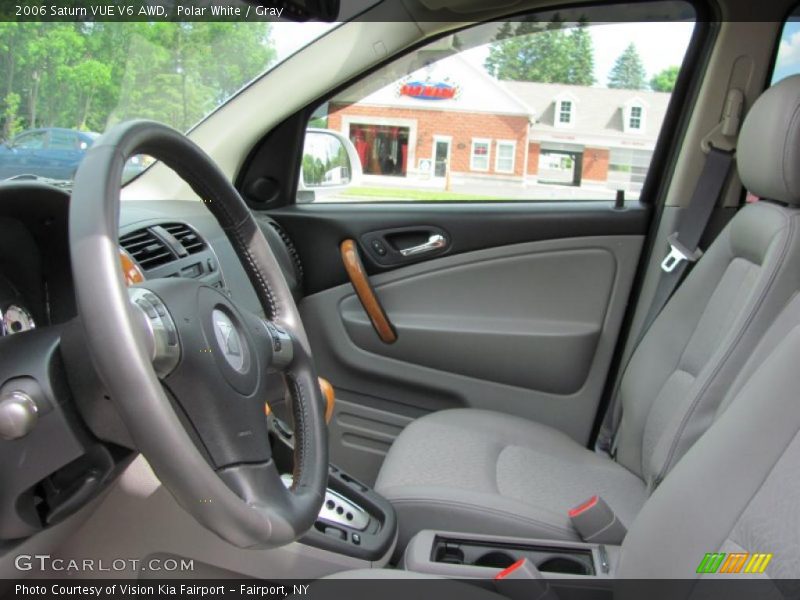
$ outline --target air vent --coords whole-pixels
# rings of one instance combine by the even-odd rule
[[[191,228],[187,225],[182,223],[163,224],[163,228],[176,238],[190,255],[198,253],[205,249],[206,244],[202,238]]]
[[[164,242],[156,236],[148,229],[141,229],[125,235],[120,238],[120,244],[134,259],[143,269],[149,270],[168,263],[177,258]]]
[[[281,226],[276,222],[271,220],[267,222],[278,234],[284,243],[296,267],[299,280],[303,280],[303,266],[298,252],[294,244],[291,239]]]

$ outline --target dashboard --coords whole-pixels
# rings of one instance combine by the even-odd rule
[[[35,182],[17,183],[0,183],[0,336],[16,335],[34,328],[65,323],[77,316],[69,257],[68,224],[69,194],[63,190]],[[256,295],[230,243],[216,220],[202,203],[193,201],[127,201],[122,203],[120,215],[120,254],[121,268],[127,283],[132,284],[163,277],[183,277],[197,279],[223,290],[248,310],[263,314]],[[296,300],[302,296],[302,265],[290,239],[275,220],[257,214],[256,219],[279,263]]]
[[[29,183],[17,184],[3,184],[0,189],[0,336],[16,335],[37,327],[66,322],[76,314],[68,246],[68,197],[62,190]]]
[[[64,190],[35,182],[2,182],[0,186],[0,396],[18,402],[20,392],[38,407],[22,425],[30,426],[21,436],[0,439],[4,456],[0,468],[0,542],[27,537],[66,518],[98,494],[133,455],[134,445],[88,355],[76,306],[69,241],[69,194]],[[220,289],[246,310],[263,315],[263,309],[234,250],[221,227],[200,201],[125,201],[120,208],[119,254],[121,271],[129,286],[164,277],[192,278]],[[302,295],[302,266],[291,241],[276,222],[261,214],[255,217],[270,246],[296,299]],[[283,403],[286,388],[278,372],[265,374],[264,400],[274,407]]]

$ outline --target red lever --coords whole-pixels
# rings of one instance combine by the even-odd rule
[[[569,510],[568,515],[571,518],[575,517],[596,505],[598,501],[598,497],[599,496],[595,495],[585,502],[575,508]]]
[[[512,573],[524,564],[525,560],[524,558],[519,560],[510,566],[500,572],[496,575],[494,579],[497,580],[503,579]]]

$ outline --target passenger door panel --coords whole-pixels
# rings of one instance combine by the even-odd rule
[[[335,384],[338,410],[330,428],[332,461],[371,483],[392,441],[408,422],[428,412],[447,408],[468,407],[501,411],[554,426],[584,444],[588,440],[627,303],[646,229],[647,209],[639,205],[620,210],[602,203],[528,204],[480,206],[471,212],[457,206],[358,206],[359,218],[351,218],[347,206],[306,206],[281,209],[272,213],[294,240],[315,291],[304,298],[300,309],[311,341],[319,374]],[[394,268],[379,264],[364,243],[371,232],[405,229],[444,231],[449,243],[443,255],[420,256],[415,263]],[[376,294],[397,333],[396,343],[382,343],[347,279],[337,248],[344,239],[360,240],[360,254]],[[323,281],[314,278],[314,263],[328,265]]]

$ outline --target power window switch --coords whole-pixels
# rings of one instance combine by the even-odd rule
[[[380,256],[385,256],[387,253],[386,247],[384,245],[381,241],[377,239],[373,239],[370,244],[374,252]]]

